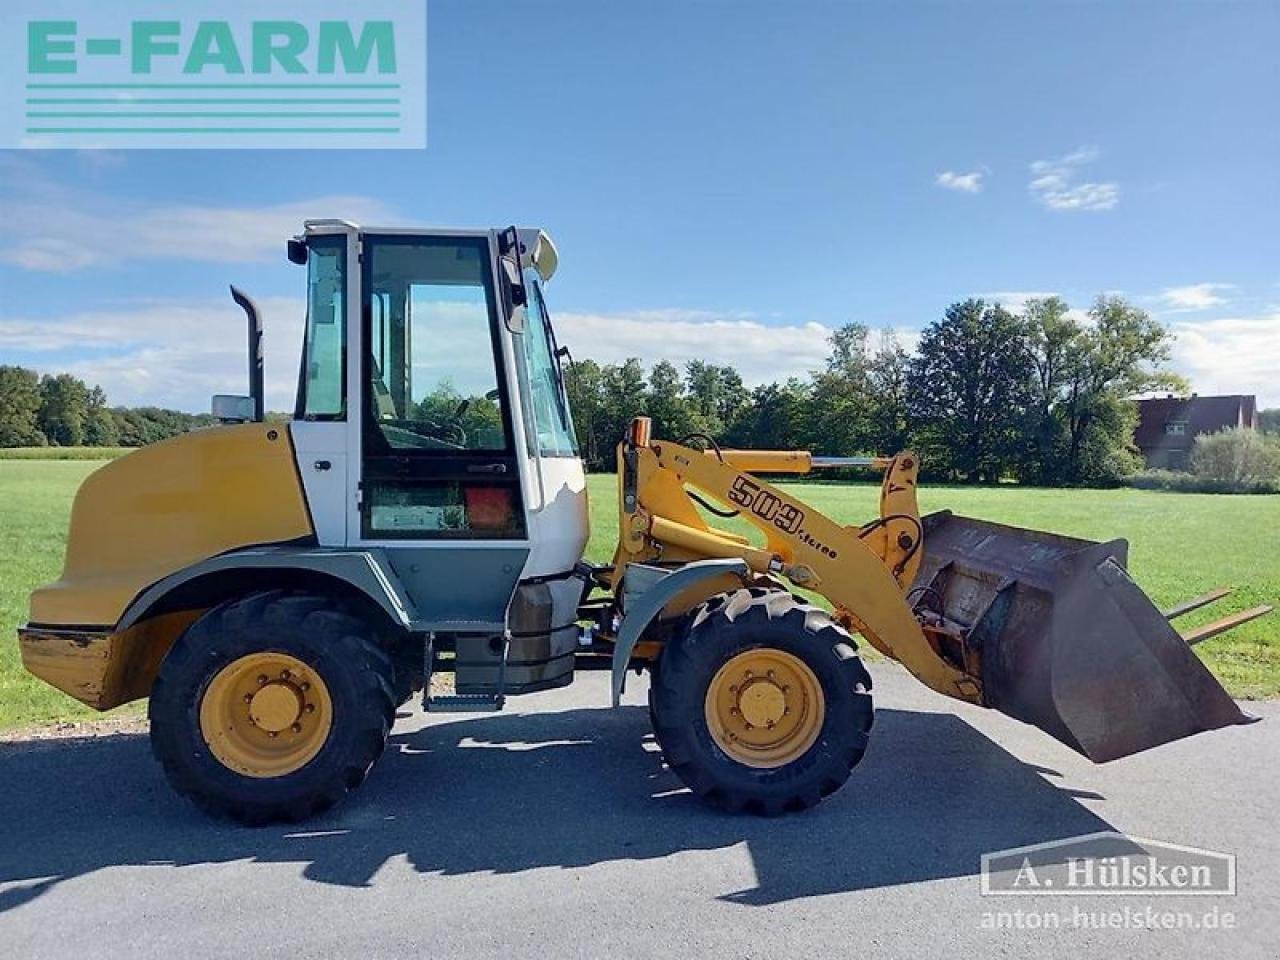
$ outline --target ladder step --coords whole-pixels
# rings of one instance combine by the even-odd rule
[[[433,695],[426,699],[426,711],[431,712],[496,712],[502,710],[505,698],[500,694],[455,694],[453,695]]]

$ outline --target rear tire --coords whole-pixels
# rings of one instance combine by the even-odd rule
[[[772,815],[809,808],[840,788],[865,752],[872,723],[871,678],[856,653],[852,637],[827,613],[784,592],[745,589],[713,597],[693,612],[687,632],[666,644],[650,687],[650,708],[657,739],[672,770],[699,798],[722,809]],[[758,687],[753,703],[744,698],[751,686]],[[753,665],[770,679],[743,671]]]
[[[297,822],[333,806],[363,782],[371,766],[382,753],[394,718],[393,669],[373,627],[347,609],[319,596],[277,589],[232,600],[207,612],[179,638],[165,660],[152,691],[149,708],[152,748],[172,786],[207,812],[255,825],[281,820]],[[258,703],[254,688],[272,691]],[[271,677],[257,666],[272,663]],[[295,663],[293,671],[274,668]],[[299,744],[292,754],[291,737]]]
[[[405,706],[423,689],[424,679],[421,672],[396,665],[394,672],[393,692],[395,703],[397,708]]]

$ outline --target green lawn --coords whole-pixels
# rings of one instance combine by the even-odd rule
[[[0,460],[70,460],[99,461],[112,459],[126,454],[137,448],[123,447],[10,447],[0,449]]]
[[[0,729],[56,719],[70,719],[102,716],[32,677],[22,669],[16,641],[16,627],[26,619],[28,595],[34,587],[58,578],[66,541],[66,530],[73,496],[80,482],[103,461],[44,459],[0,459]],[[121,709],[136,712],[136,706]]]
[[[1128,489],[1070,490],[1006,487],[923,487],[919,494],[922,514],[948,508],[958,514],[1100,541],[1124,537],[1130,541],[1129,570],[1158,606],[1166,607],[1223,585],[1234,588],[1232,596],[1177,621],[1182,630],[1261,603],[1280,604],[1280,495],[1234,495],[1186,494]],[[1232,693],[1239,697],[1274,697],[1280,695],[1280,611],[1196,646],[1197,652]],[[879,486],[870,484],[783,483],[784,488],[844,524],[861,524],[877,515]],[[592,562],[608,562],[616,535],[616,488],[614,476],[590,477],[592,535],[587,554]],[[725,525],[741,532],[745,526]]]
[[[1237,593],[1213,608],[1182,620],[1190,626],[1257,603],[1280,601],[1280,550],[1275,549],[1280,526],[1280,496],[1232,496],[1168,493],[1125,489],[1072,491],[1010,488],[925,488],[920,495],[924,512],[946,508],[962,514],[1098,540],[1124,536],[1131,540],[1130,570],[1159,606],[1168,605],[1220,585],[1232,586]],[[98,715],[29,676],[21,669],[13,630],[25,619],[27,596],[34,586],[58,577],[70,507],[76,487],[100,463],[90,461],[0,460],[0,728]],[[1280,615],[1273,615],[1196,648],[1234,695],[1251,697],[1280,696]],[[805,484],[789,487],[798,496],[844,523],[863,523],[876,513],[877,488],[872,485]],[[590,479],[592,536],[587,555],[595,562],[605,562],[611,553],[616,523],[614,477],[594,476]]]

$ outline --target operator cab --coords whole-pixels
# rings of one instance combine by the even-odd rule
[[[558,347],[542,290],[558,266],[555,246],[541,230],[417,230],[364,228],[345,221],[317,220],[289,244],[290,260],[307,265],[307,316],[292,438],[319,545],[381,551],[418,607],[416,624],[424,632],[500,634],[505,630],[563,631],[537,659],[554,658],[560,665],[527,680],[569,680],[582,582],[573,575],[588,536],[585,478],[576,443]],[[518,675],[507,682],[509,693],[520,687]]]

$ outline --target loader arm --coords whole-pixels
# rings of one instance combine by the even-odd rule
[[[649,441],[647,423],[640,421],[619,450],[620,536],[614,576],[620,576],[628,562],[685,562],[714,557],[742,559],[756,574],[782,576],[798,587],[827,597],[846,624],[933,689],[966,702],[982,703],[981,682],[948,661],[933,647],[905,597],[919,566],[922,531],[915,496],[918,462],[911,453],[858,462],[884,470],[879,517],[861,527],[846,527],[754,475],[750,471],[807,474],[819,463],[806,451],[701,451],[669,441]],[[699,513],[689,487],[726,506],[764,533],[765,545],[758,548],[739,535],[710,526]]]

